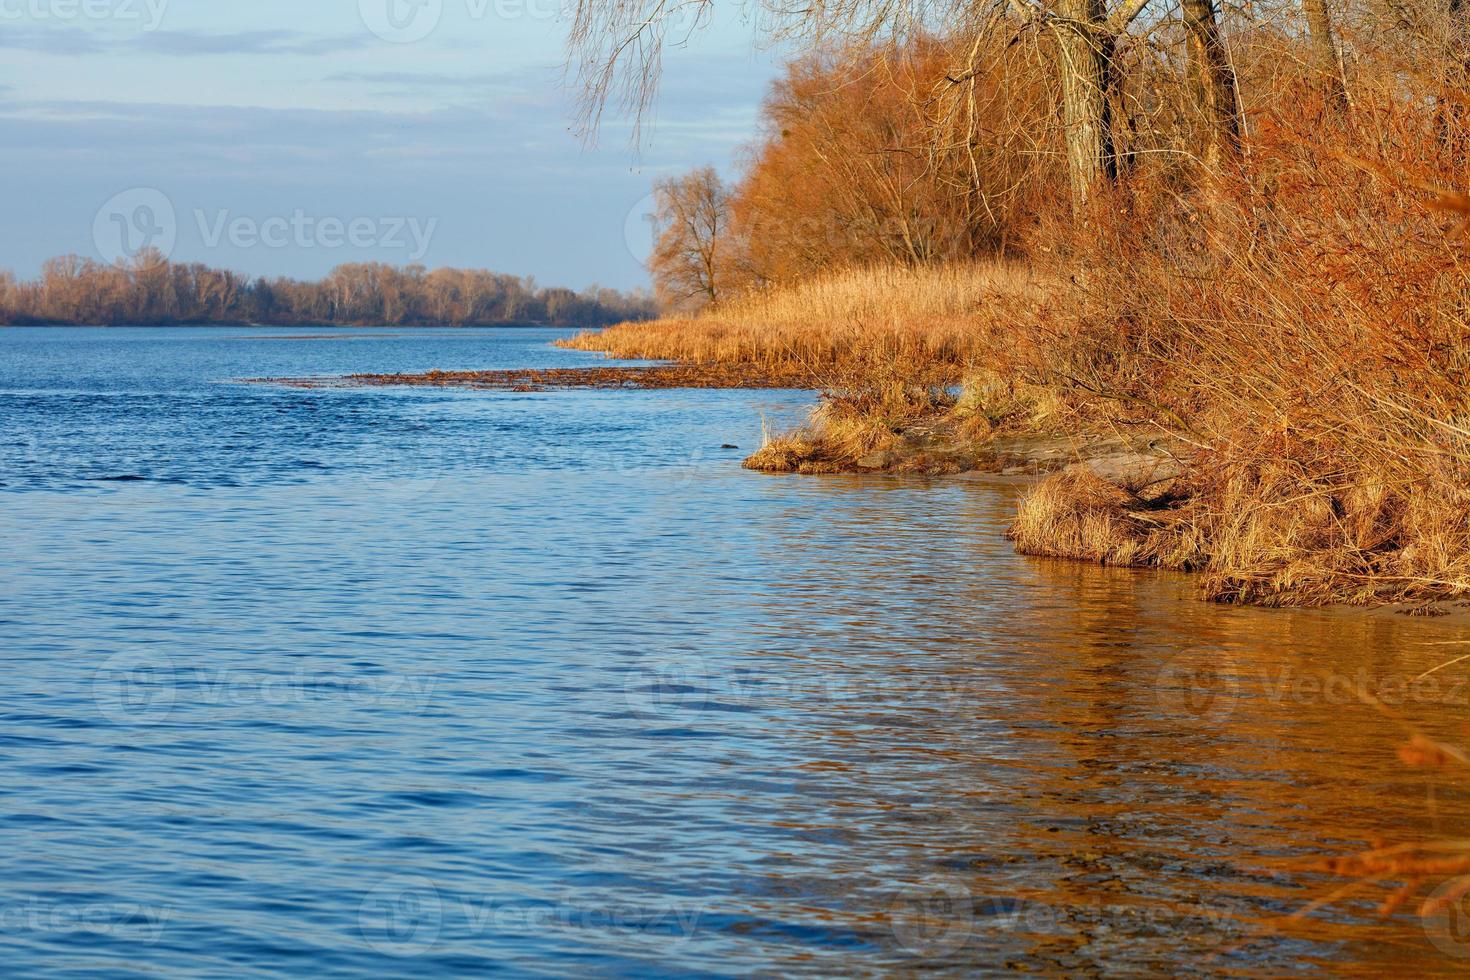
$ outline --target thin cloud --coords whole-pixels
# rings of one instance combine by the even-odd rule
[[[423,176],[449,180],[476,178],[486,166],[504,165],[506,175],[542,171],[563,156],[575,157],[578,147],[565,133],[562,116],[533,106],[490,104],[428,111],[284,110],[246,107],[43,101],[39,102],[0,102],[0,144],[8,146],[13,166],[37,170],[90,170],[107,160],[114,169],[145,175],[203,177],[222,182],[258,180],[261,174],[311,185],[329,172],[336,183],[359,176],[388,183],[402,179],[390,168],[378,171],[364,164],[370,160],[417,161]]]
[[[107,45],[96,35],[82,30],[61,30],[7,25],[0,33],[0,49],[9,49],[56,56],[75,56],[100,54],[107,50]]]
[[[282,55],[319,56],[362,49],[367,46],[367,39],[356,35],[313,35],[287,30],[262,30],[227,33],[211,33],[191,31],[158,31],[144,35],[132,42],[150,53],[169,56],[245,55]]]
[[[558,106],[563,94],[556,80],[556,68],[527,68],[515,71],[462,74],[403,71],[362,71],[340,72],[323,79],[327,83],[351,86],[373,98],[394,101],[405,100],[438,103],[443,109],[457,102],[461,107],[479,108],[498,118],[517,115],[529,110],[543,116],[554,114],[559,120],[565,116]]]
[[[524,88],[530,83],[536,83],[535,79],[527,77],[527,73],[488,73],[472,75],[457,75],[445,73],[395,71],[360,72],[337,73],[326,78],[327,82],[355,83],[415,88],[481,88],[485,87]]]
[[[56,56],[82,56],[139,51],[147,54],[176,57],[234,55],[269,55],[322,56],[368,48],[368,39],[355,34],[315,35],[289,30],[268,30],[222,33],[187,31],[150,31],[128,37],[112,37],[86,30],[7,26],[0,34],[0,48]]]

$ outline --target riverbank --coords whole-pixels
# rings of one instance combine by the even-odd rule
[[[524,391],[542,391],[560,389],[662,389],[685,388],[734,389],[797,389],[814,387],[812,378],[798,371],[765,369],[750,365],[740,365],[718,369],[694,364],[669,364],[642,367],[568,368],[446,371],[389,374],[373,373],[352,374],[338,377],[269,377],[244,379],[252,383],[267,383],[307,389],[342,387],[440,387]]]
[[[1322,278],[1328,273],[1298,253],[1238,258],[1201,256],[1188,278],[1164,255],[1041,270],[1009,264],[853,270],[736,299],[696,317],[624,324],[563,343],[620,358],[664,359],[703,373],[798,368],[824,391],[810,422],[795,431],[772,434],[745,465],[774,473],[1023,471],[1046,477],[1023,497],[1011,534],[1022,552],[1121,565],[1195,571],[1206,600],[1257,605],[1393,604],[1428,612],[1470,595],[1470,432],[1464,384],[1470,349],[1454,311],[1462,287],[1450,276],[1427,281],[1392,330]],[[1373,270],[1355,253],[1352,265],[1367,280]]]

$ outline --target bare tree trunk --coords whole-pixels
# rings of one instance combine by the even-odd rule
[[[1182,0],[1182,14],[1187,34],[1191,76],[1197,105],[1205,127],[1202,155],[1204,166],[1217,173],[1225,162],[1233,158],[1240,148],[1240,125],[1234,74],[1221,39],[1214,0]]]
[[[1347,95],[1343,81],[1331,17],[1325,0],[1303,0],[1303,9],[1307,20],[1313,67],[1319,75],[1325,97],[1330,108],[1341,110],[1347,107]]]
[[[1117,161],[1113,142],[1111,104],[1108,95],[1113,79],[1116,40],[1105,26],[1106,10],[1104,0],[1061,0],[1057,7],[1062,18],[1055,26],[1061,80],[1063,117],[1073,209],[1080,209],[1090,200],[1100,186],[1117,178]]]

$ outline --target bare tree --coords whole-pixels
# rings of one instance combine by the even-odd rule
[[[14,275],[7,270],[0,270],[0,319],[8,323],[16,313],[19,303],[18,287]]]
[[[995,29],[999,25],[1044,26],[1055,39],[1072,199],[1077,208],[1087,203],[1098,186],[1116,177],[1118,168],[1113,139],[1112,103],[1117,79],[1116,53],[1120,39],[1153,0],[980,0],[969,6],[947,7],[920,0],[830,0],[817,4],[765,0],[766,32],[773,37],[800,37],[819,42],[835,37],[872,42],[882,38],[898,40],[936,31],[971,34]],[[570,39],[575,75],[583,95],[580,119],[584,134],[593,132],[609,99],[638,115],[650,105],[657,88],[666,43],[681,40],[708,21],[712,0],[576,0]]]
[[[1214,0],[1181,0],[1181,11],[1186,32],[1191,80],[1195,101],[1205,128],[1202,157],[1205,166],[1215,172],[1240,149],[1240,125],[1236,94],[1236,79],[1221,39]]]
[[[1341,69],[1332,18],[1326,0],[1301,0],[1307,24],[1313,67],[1319,77],[1324,96],[1330,108],[1339,110],[1346,107],[1348,100]]]
[[[723,289],[720,274],[722,236],[725,235],[730,195],[713,167],[703,167],[679,178],[660,180],[654,185],[655,211],[653,217],[657,237],[649,265],[659,296],[668,306],[678,308],[697,308],[718,303]]]
[[[1075,207],[1083,206],[1099,185],[1117,179],[1118,169],[1113,133],[1112,94],[1116,79],[1115,62],[1118,32],[1110,25],[1105,0],[1057,0],[1053,10],[1023,1],[1028,16],[1047,22],[1055,38],[1062,99],[1062,108],[1072,200]]]

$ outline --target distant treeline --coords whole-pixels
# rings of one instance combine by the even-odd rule
[[[307,282],[286,278],[252,278],[196,263],[173,263],[157,252],[145,252],[126,264],[109,265],[71,255],[47,261],[36,281],[17,281],[12,274],[0,270],[0,324],[158,325],[228,323],[423,326],[482,326],[516,324],[588,328],[651,317],[657,312],[651,295],[591,287],[578,293],[564,288],[541,288],[531,279],[485,271],[362,263],[340,265],[321,281]]]

